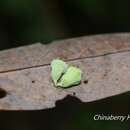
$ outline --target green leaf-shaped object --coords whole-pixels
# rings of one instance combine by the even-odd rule
[[[61,78],[57,85],[58,86],[63,87],[66,88],[64,87],[69,87],[74,85],[78,85],[80,83],[81,79],[81,70],[79,68],[71,66],[71,67],[68,68],[66,72]]]
[[[60,78],[66,71],[68,67],[68,65],[63,61],[59,59],[56,59],[52,61],[51,64],[51,70],[52,68],[51,72],[51,76],[53,81],[56,87],[57,85],[57,83]]]
[[[51,76],[55,86],[57,87],[61,87],[65,88],[70,87],[74,85],[78,85],[80,83],[81,79],[82,75],[81,77],[82,73],[81,70],[79,68],[72,66],[70,66],[63,61],[59,59],[56,59],[52,61],[51,64],[52,71],[51,72]]]

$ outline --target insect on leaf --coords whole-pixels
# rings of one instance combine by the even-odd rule
[[[80,83],[81,79],[82,72],[81,71],[79,68],[72,66],[70,66],[63,61],[59,59],[56,59],[52,61],[51,64],[52,71],[51,72],[51,76],[55,86],[57,87],[61,87],[66,88],[74,85],[78,85]]]
[[[52,68],[51,72],[51,76],[53,81],[55,85],[56,87],[57,85],[57,83],[61,76],[62,75],[65,73],[68,67],[68,65],[63,61],[59,59],[54,59],[51,63],[51,70]]]
[[[78,85],[80,83],[81,79],[81,70],[80,69],[76,67],[70,66],[67,70],[66,72],[61,78],[57,85],[58,86],[63,87],[66,88],[64,87],[69,87],[74,85]]]

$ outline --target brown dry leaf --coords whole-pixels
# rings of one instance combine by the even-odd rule
[[[44,45],[40,44],[40,43],[28,46],[16,48],[8,50],[2,51],[0,53],[0,96],[3,90],[8,94],[4,97],[0,99],[0,109],[7,110],[34,110],[50,108],[55,106],[55,102],[64,98],[68,95],[75,96],[84,102],[88,102],[97,100],[115,95],[126,92],[130,90],[130,34],[112,34],[91,36],[87,37],[83,37],[65,40],[52,42],[51,44]],[[50,75],[50,64],[51,60],[58,57],[61,58],[70,63],[79,66],[83,72],[82,83],[78,86],[66,89],[55,88],[51,80]]]

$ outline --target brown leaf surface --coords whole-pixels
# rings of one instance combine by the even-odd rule
[[[8,93],[5,97],[0,99],[0,109],[9,110],[33,110],[50,108],[55,106],[55,102],[62,99],[68,95],[75,96],[84,102],[88,102],[97,100],[115,95],[126,92],[130,90],[130,34],[110,34],[108,35],[101,35],[85,37],[78,38],[59,41],[56,41],[51,44],[46,45],[38,44],[17,48],[12,49],[0,52],[0,88],[6,91]],[[79,66],[83,72],[82,83],[78,86],[66,89],[54,88],[50,76],[50,61],[57,57],[64,59],[72,64]]]

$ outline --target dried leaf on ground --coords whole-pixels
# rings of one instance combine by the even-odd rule
[[[33,110],[50,108],[55,106],[55,102],[64,98],[68,95],[75,96],[84,102],[88,102],[97,100],[115,95],[126,92],[130,90],[130,53],[130,34],[112,34],[108,35],[101,35],[77,38],[60,41],[56,41],[51,44],[46,45],[38,44],[8,50],[0,52],[0,88],[6,91],[8,93],[5,97],[0,99],[0,109],[9,110]],[[82,83],[78,86],[72,88],[64,89],[55,88],[51,80],[50,75],[50,61],[57,57],[62,58],[68,62],[75,65],[79,66],[83,72],[83,76]]]

